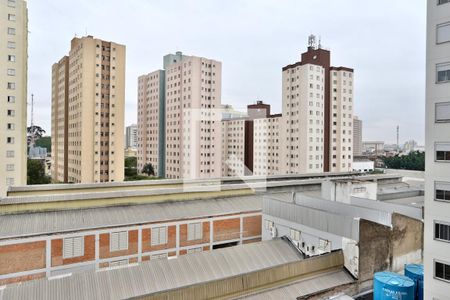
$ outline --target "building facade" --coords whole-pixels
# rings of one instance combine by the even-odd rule
[[[426,152],[425,199],[425,227],[424,260],[424,293],[425,299],[447,299],[450,288],[450,161],[450,1],[446,0],[429,1],[427,9],[427,27],[426,102]]]
[[[338,172],[351,170],[351,166],[353,154],[352,150],[353,110],[353,69],[342,67],[331,67],[331,52],[315,45],[315,37],[311,35],[307,52],[301,54],[301,61],[283,68],[282,84],[283,122],[282,120],[283,159],[284,163],[281,167],[282,172],[286,174],[301,173]]]
[[[138,80],[138,127],[137,125],[138,170],[141,171],[146,163],[150,163],[153,167],[156,176],[165,177],[165,70],[158,70],[149,74],[140,76]]]
[[[125,61],[125,46],[97,39],[91,36],[72,39],[70,54],[52,67],[52,133],[59,138],[53,143],[52,156],[54,164],[52,175],[54,181],[59,182],[89,183],[118,181],[122,181],[124,176],[124,135]],[[59,158],[64,152],[64,160]]]
[[[148,74],[147,79],[153,76],[154,84],[160,88],[151,88],[150,82],[150,91],[144,91],[149,85],[144,77],[140,77],[139,88],[138,136],[139,144],[139,154],[144,156],[139,163],[139,167],[146,162],[153,162],[159,164],[158,175],[162,174],[161,168],[164,168],[164,178],[209,178],[220,177],[222,172],[221,105],[221,63],[207,58],[183,55],[180,51],[175,53],[164,56],[164,71],[158,71]],[[150,101],[158,101],[158,107],[151,108]],[[164,80],[164,90],[160,89]],[[157,123],[160,129],[154,129]],[[145,108],[151,110],[145,113]],[[165,127],[165,132],[160,131]],[[164,110],[160,109],[164,104]]]
[[[362,137],[363,125],[363,121],[361,120],[356,116],[354,116],[353,121],[353,155],[356,156],[361,156],[363,152]]]
[[[0,65],[0,94],[2,98],[2,103],[0,106],[0,125],[2,129],[0,132],[0,147],[1,151],[0,168],[0,196],[5,196],[8,186],[17,185],[25,185],[27,181],[27,92],[28,48],[28,14],[26,1],[21,0],[7,0],[0,2],[0,9],[2,13],[0,17],[0,27],[2,30],[0,34],[0,39],[2,42],[0,46],[0,55],[3,61]]]
[[[125,142],[125,147],[128,148],[136,148],[137,146],[137,126],[136,124],[132,124],[132,125],[126,127]]]

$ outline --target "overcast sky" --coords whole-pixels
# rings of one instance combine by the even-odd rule
[[[125,125],[135,123],[137,118],[137,76],[162,68],[162,56],[177,51],[190,55],[201,56],[218,60],[223,63],[222,103],[241,108],[258,99],[271,104],[274,112],[281,112],[281,67],[299,60],[300,54],[306,50],[308,35],[313,33],[321,37],[323,46],[332,50],[332,65],[355,68],[355,113],[364,121],[363,140],[381,140],[394,143],[396,138],[396,124],[400,125],[400,140],[415,139],[422,144],[424,140],[425,23],[426,0],[380,0],[376,1],[344,0],[111,0],[28,0],[29,14],[29,94],[35,93],[35,124],[40,125],[50,134],[51,128],[51,66],[69,51],[71,39],[75,36],[92,35],[99,38],[123,44],[127,46],[126,97]]]

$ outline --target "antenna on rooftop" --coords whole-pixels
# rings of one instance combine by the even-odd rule
[[[316,36],[312,34],[308,37],[308,47],[314,48],[315,50],[316,46]]]
[[[322,48],[321,41],[321,37],[319,36],[318,48],[321,49]]]

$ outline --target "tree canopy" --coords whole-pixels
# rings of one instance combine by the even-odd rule
[[[35,146],[45,148],[47,149],[47,153],[51,153],[51,137],[49,136],[44,136],[35,141]]]
[[[425,170],[425,152],[415,151],[405,155],[401,156],[397,155],[393,157],[385,157],[384,160],[385,165],[387,168],[396,169],[414,170],[423,171]]]
[[[43,184],[47,184],[51,183],[51,179],[50,177],[46,175],[45,164],[44,162],[40,160],[28,159],[27,164],[27,184],[30,185]]]

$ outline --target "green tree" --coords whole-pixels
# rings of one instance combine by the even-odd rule
[[[47,184],[51,183],[51,179],[50,177],[46,175],[45,165],[45,162],[38,160],[28,159],[27,164],[27,184],[30,185],[43,184]]]
[[[42,137],[45,133],[46,131],[42,128],[40,126],[35,125],[27,127],[27,142],[29,146],[32,140],[36,141]]]
[[[385,157],[384,160],[385,165],[387,168],[396,169],[414,170],[423,171],[425,170],[425,152],[415,151],[405,155],[401,156],[397,155],[393,157]]]
[[[126,159],[125,157],[124,168],[125,177],[129,177],[136,176],[137,174],[137,158],[135,157],[127,157]]]
[[[149,176],[155,176],[154,168],[152,164],[148,163],[146,164],[145,164],[142,170],[142,173],[144,173],[148,175]]]
[[[46,148],[47,149],[47,153],[51,153],[51,137],[49,136],[44,136],[35,141],[35,145],[38,147]]]

